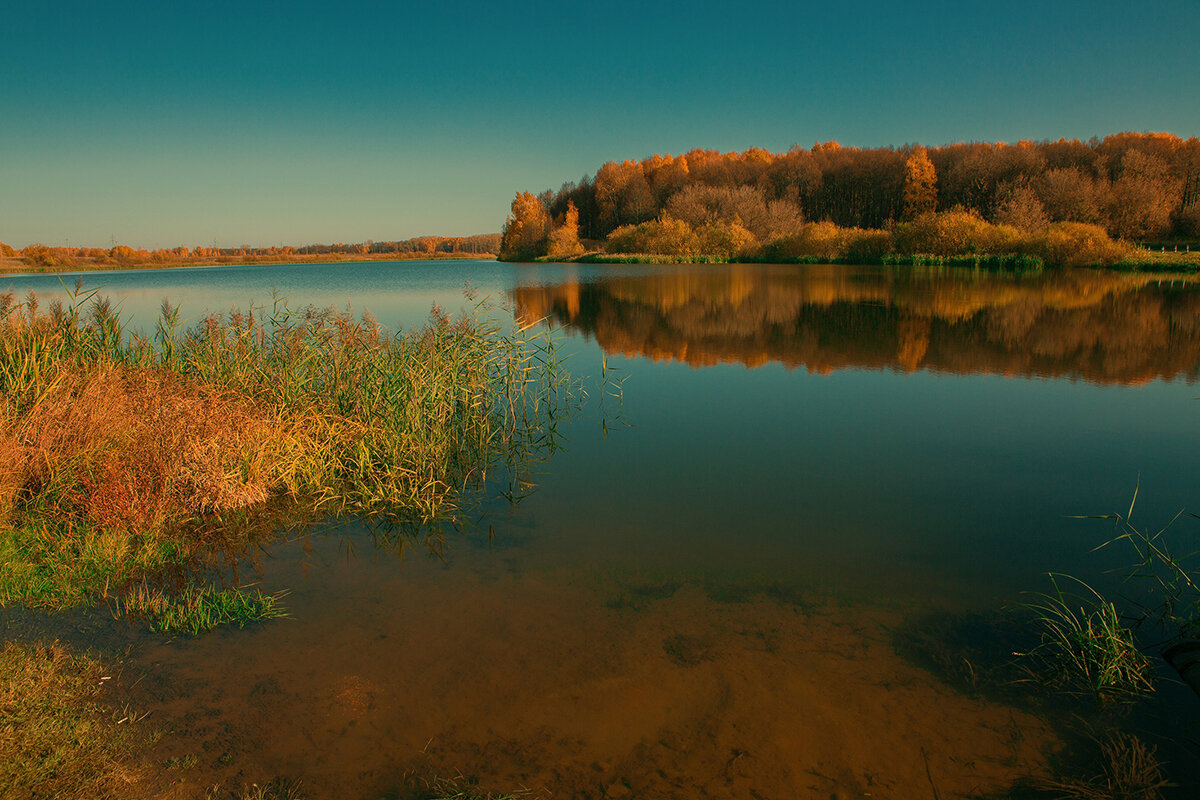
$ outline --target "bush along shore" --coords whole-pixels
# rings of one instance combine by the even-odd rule
[[[1132,271],[1175,272],[1200,272],[1200,249],[1154,250],[1113,239],[1097,225],[1069,222],[1050,224],[1035,231],[1024,231],[1009,225],[989,223],[973,212],[956,210],[925,214],[886,230],[847,228],[828,222],[802,224],[797,231],[761,243],[735,222],[714,222],[698,228],[668,216],[614,230],[598,249],[584,251],[581,243],[574,252],[537,256],[534,260],[591,263],[729,263],[830,264],[964,267],[989,270],[1030,271],[1059,267],[1098,267]]]
[[[114,610],[146,619],[154,629],[186,633],[283,614],[282,597],[246,587],[209,586],[195,578],[206,565],[285,525],[328,517],[363,514],[409,532],[461,514],[463,504],[488,473],[516,475],[521,465],[555,448],[554,424],[575,392],[549,335],[522,328],[501,329],[486,323],[482,312],[454,320],[436,309],[425,328],[391,335],[368,316],[310,308],[292,311],[284,304],[208,317],[181,331],[178,308],[164,301],[153,335],[130,331],[109,302],[78,287],[69,302],[41,310],[37,299],[0,295],[0,604],[57,609],[108,603]]]

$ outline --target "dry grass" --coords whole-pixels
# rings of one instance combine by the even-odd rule
[[[1147,746],[1137,737],[1125,734],[1115,734],[1100,743],[1097,773],[1088,778],[1046,780],[1037,782],[1037,788],[1050,793],[1062,800],[1161,800],[1163,790],[1174,785],[1164,777],[1163,767],[1157,757],[1155,748]]]

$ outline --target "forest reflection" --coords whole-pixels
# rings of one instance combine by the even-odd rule
[[[1102,384],[1137,384],[1158,378],[1194,381],[1200,372],[1200,283],[1193,276],[1153,276],[1086,269],[1019,275],[936,269],[730,265],[717,267],[659,266],[644,274],[568,280],[558,284],[517,287],[512,293],[518,318],[527,323],[543,318],[593,337],[607,354],[678,361],[697,367],[736,362],[753,368],[772,361],[822,374],[849,368],[1074,378]]]

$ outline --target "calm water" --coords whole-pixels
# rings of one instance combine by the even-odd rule
[[[292,619],[186,641],[141,640],[127,668],[145,676],[130,693],[171,728],[162,757],[196,753],[200,767],[170,776],[181,796],[222,779],[232,786],[282,775],[301,778],[314,796],[399,797],[415,780],[461,772],[496,790],[525,786],[561,797],[952,797],[997,791],[1043,768],[1062,730],[1020,708],[960,693],[923,667],[897,633],[929,630],[927,620],[991,613],[1046,585],[1046,571],[1068,572],[1111,587],[1123,553],[1090,553],[1111,528],[1068,516],[1124,509],[1140,479],[1136,516],[1150,526],[1199,503],[1200,283],[1083,271],[1037,277],[839,267],[597,267],[466,262],[373,263],[127,272],[84,276],[146,327],[164,296],[182,304],[184,317],[273,301],[368,309],[389,327],[416,327],[435,303],[451,311],[470,305],[463,286],[500,304],[492,314],[551,323],[592,398],[564,429],[567,448],[530,475],[538,490],[515,507],[492,502],[480,527],[452,535],[440,560],[415,547],[377,550],[355,525],[274,547],[249,571],[268,590],[289,588]],[[1180,693],[1161,702],[1161,743],[1167,753],[1200,715],[1200,699]],[[57,277],[5,278],[19,294],[62,295]],[[598,379],[604,362],[623,385],[622,397],[607,396]],[[1177,535],[1195,548],[1197,525],[1183,525]]]

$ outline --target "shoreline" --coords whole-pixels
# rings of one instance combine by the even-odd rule
[[[58,265],[34,265],[25,263],[21,257],[0,257],[0,275],[14,277],[32,275],[107,272],[159,269],[178,269],[220,266],[277,266],[291,264],[357,263],[438,260],[484,260],[495,259],[497,255],[490,253],[440,253],[426,254],[389,253],[385,254],[319,254],[298,256],[226,257],[170,262],[99,263],[92,262]]]
[[[905,255],[890,253],[874,259],[837,257],[802,256],[782,259],[728,256],[712,254],[676,255],[645,253],[608,253],[600,251],[590,251],[570,258],[538,257],[527,263],[564,263],[621,265],[750,264],[801,265],[822,264],[856,266],[939,267],[1015,272],[1033,272],[1062,269],[1061,265],[1049,264],[1039,257],[1020,254],[969,254],[945,256],[923,254]],[[1128,272],[1191,274],[1200,273],[1200,251],[1155,253],[1149,250],[1137,257],[1111,263],[1081,264],[1071,268],[1095,269]]]

